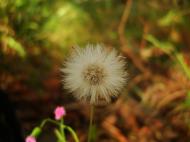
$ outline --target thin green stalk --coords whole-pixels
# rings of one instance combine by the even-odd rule
[[[49,122],[53,123],[54,124],[59,125],[59,123],[49,118],[44,120],[43,120],[40,126],[40,128],[43,128],[46,123]]]
[[[185,62],[183,57],[181,53],[175,53],[175,56],[178,62],[186,75],[190,80],[190,69],[186,63]]]
[[[65,140],[62,135],[58,129],[55,129],[54,132],[58,140],[58,142],[65,142]]]
[[[63,142],[66,142],[66,139],[64,131],[64,122],[63,118],[61,118],[60,123],[60,131],[63,138]]]
[[[91,142],[92,134],[92,129],[93,121],[94,111],[94,107],[95,106],[91,105],[90,116],[90,121],[88,133],[88,142]]]
[[[79,142],[79,140],[77,134],[75,132],[70,126],[64,125],[64,121],[63,119],[59,122],[61,123],[56,122],[56,121],[49,118],[44,120],[43,120],[41,124],[40,125],[41,130],[45,125],[45,124],[49,122],[54,124],[58,126],[59,126],[59,131],[58,129],[54,129],[56,130],[54,131],[58,139],[62,141],[60,142],[66,142],[66,138],[65,136],[64,129],[67,129],[71,134],[75,141],[75,142]]]
[[[75,142],[79,142],[79,140],[75,132],[71,127],[67,126],[65,128],[70,132],[75,141]]]

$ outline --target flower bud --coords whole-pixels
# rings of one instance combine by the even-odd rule
[[[56,120],[60,120],[65,114],[66,116],[66,112],[64,107],[60,106],[56,107],[56,108],[54,112],[55,116],[55,118]]]
[[[35,127],[32,132],[31,135],[32,136],[37,137],[41,132],[41,128],[39,127]]]
[[[30,135],[31,136],[27,136],[25,140],[25,142],[36,142],[36,141],[35,137],[34,137]]]

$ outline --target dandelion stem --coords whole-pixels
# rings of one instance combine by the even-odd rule
[[[92,131],[93,121],[94,111],[94,107],[95,106],[91,105],[90,114],[90,121],[88,133],[88,142],[90,142],[92,138]]]

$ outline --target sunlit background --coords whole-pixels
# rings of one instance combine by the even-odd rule
[[[78,46],[83,47],[89,43],[99,43],[103,44],[108,48],[114,48],[126,57],[128,71],[129,75],[127,85],[118,100],[114,100],[112,104],[104,107],[97,107],[96,113],[94,133],[93,140],[99,142],[188,142],[190,138],[190,32],[190,1],[186,0],[80,0],[0,0],[0,89],[7,93],[10,100],[15,110],[21,129],[23,137],[29,134],[34,126],[38,125],[42,119],[49,117],[53,117],[53,110],[58,105],[66,106],[67,114],[65,118],[66,123],[74,128],[82,142],[86,141],[89,119],[89,106],[78,102],[62,88],[62,76],[60,69],[64,61],[72,50],[72,48]],[[54,141],[53,128],[50,124],[39,138],[38,142],[45,142]],[[68,135],[69,141],[72,141],[69,134]]]

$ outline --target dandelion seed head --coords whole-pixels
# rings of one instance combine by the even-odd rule
[[[60,70],[64,73],[63,82],[64,88],[71,92],[79,100],[89,102],[92,104],[98,104],[102,102],[106,103],[110,102],[112,97],[117,97],[126,83],[127,73],[125,70],[125,62],[122,56],[118,56],[117,52],[114,49],[110,51],[106,50],[104,46],[98,45],[87,45],[86,48],[76,48],[69,58],[65,62],[64,67]]]
[[[95,64],[93,64],[89,65],[85,70],[84,68],[83,74],[84,80],[88,82],[89,84],[94,85],[99,85],[104,82],[103,81],[105,78],[106,74],[104,70],[104,68],[102,68],[102,67]]]

